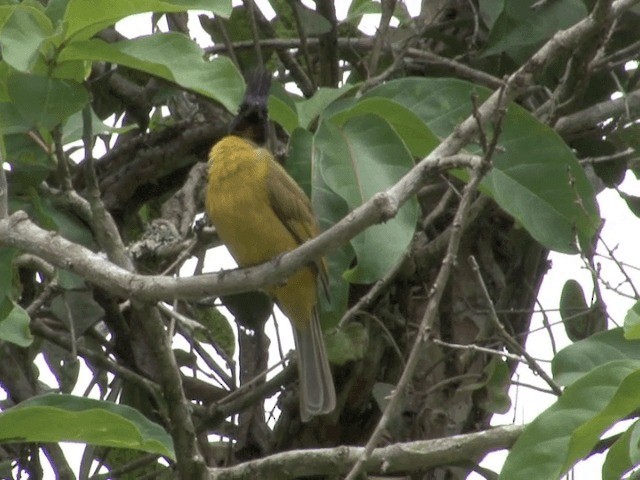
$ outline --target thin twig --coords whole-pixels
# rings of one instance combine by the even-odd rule
[[[521,356],[498,350],[479,346],[475,344],[467,344],[465,345],[446,342],[435,338],[431,340],[435,344],[449,348],[454,349],[467,351],[484,353],[495,356],[507,358],[516,362],[527,363]]]
[[[100,197],[99,183],[95,169],[95,160],[93,156],[92,108],[88,104],[82,111],[83,125],[83,131],[82,138],[84,150],[84,171],[87,188],[87,194],[92,213],[92,227],[98,242],[108,255],[109,259],[119,266],[129,271],[134,271],[134,267],[120,236],[117,226],[111,215],[106,209]]]
[[[222,35],[223,43],[226,49],[227,54],[237,68],[240,69],[240,64],[237,57],[235,50],[234,44],[231,39],[226,28],[225,20],[217,16],[215,16],[213,20],[218,28]],[[253,44],[255,47],[255,40]]]
[[[403,354],[398,344],[393,336],[384,323],[378,318],[367,311],[360,311],[359,314],[365,316],[375,322],[378,327],[382,330],[393,349],[398,356],[400,362],[403,368],[406,366]]]
[[[305,8],[298,0],[289,0],[288,2],[293,13],[294,18],[302,52],[305,62],[309,78],[313,81],[313,73],[311,57],[309,51],[309,47],[307,34],[301,18],[299,8]]]
[[[167,306],[162,303],[158,303],[157,306],[162,313],[177,321],[177,327],[180,334],[186,338],[192,338],[187,332],[198,332],[210,338],[212,333],[200,323],[187,317],[174,309]],[[217,363],[210,358],[197,342],[194,342],[193,345],[200,356],[205,363],[219,378],[220,383],[230,389],[236,388],[231,377],[224,372]],[[211,338],[211,344],[216,351],[225,361],[229,365],[234,365],[233,359],[230,359],[224,350]]]
[[[244,5],[248,12],[249,16],[251,31],[253,39],[254,45],[254,50],[257,60],[258,65],[264,65],[264,61],[260,44],[259,40],[260,40],[256,19],[256,8],[254,0],[243,0]]]
[[[357,303],[347,310],[338,323],[338,329],[342,328],[349,320],[360,312],[368,310],[380,294],[385,291],[387,287],[401,270],[410,256],[411,256],[412,247],[412,243],[404,252],[400,259],[396,263],[383,277],[375,282],[366,294],[359,299]]]
[[[69,191],[73,189],[67,157],[64,152],[62,138],[62,126],[58,125],[53,130],[52,134],[54,142],[54,149],[57,165],[58,180],[64,190]]]
[[[160,395],[160,387],[152,381],[110,360],[100,353],[90,349],[86,348],[81,345],[76,345],[77,351],[80,356],[86,359],[93,364],[137,385],[145,391],[154,396]],[[59,346],[68,351],[72,351],[72,342],[66,334],[54,330],[49,327],[40,319],[35,319],[31,322],[30,327],[33,333]]]
[[[358,478],[365,464],[369,459],[374,449],[378,444],[405,392],[420,358],[424,344],[432,338],[432,328],[446,284],[455,263],[460,242],[466,221],[467,214],[480,182],[487,172],[488,161],[475,170],[469,182],[465,187],[453,221],[454,228],[452,232],[444,259],[430,293],[430,298],[428,303],[405,368],[383,413],[362,454],[347,475],[346,480],[354,480]]]
[[[640,292],[636,288],[633,281],[626,271],[622,263],[617,258],[614,253],[613,249],[609,248],[607,244],[600,235],[599,241],[606,249],[610,259],[614,262],[625,279],[625,283],[629,285],[633,292],[636,299],[640,299]]]
[[[562,390],[546,372],[540,367],[536,361],[506,330],[504,326],[498,317],[489,293],[481,274],[480,269],[474,257],[470,255],[469,262],[476,277],[477,282],[480,287],[488,306],[490,315],[489,315],[495,326],[510,349],[519,355],[525,358],[527,365],[547,383],[553,391],[558,396],[562,394]]]
[[[547,312],[542,306],[536,297],[535,303],[540,307],[540,312],[542,316],[542,320],[543,328],[547,331],[549,338],[552,353],[553,353],[554,358],[557,353],[557,349],[555,340],[551,326],[548,317]]]
[[[396,6],[396,0],[381,0],[381,8],[382,12],[378,28],[374,40],[373,47],[371,51],[368,69],[368,76],[370,77],[377,69],[383,47],[387,40],[387,36],[389,29],[389,24]]]

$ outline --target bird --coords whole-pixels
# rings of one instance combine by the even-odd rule
[[[319,234],[319,228],[308,197],[275,158],[266,146],[269,135],[267,105],[272,76],[264,67],[253,71],[237,115],[230,124],[228,134],[211,147],[208,158],[208,173],[205,202],[206,212],[218,235],[240,267],[250,267],[266,262],[294,249]],[[329,413],[335,409],[336,394],[321,327],[318,308],[318,280],[328,293],[328,277],[325,259],[320,259],[294,272],[284,283],[264,288],[292,324],[299,376],[300,419],[307,423],[312,417]]]

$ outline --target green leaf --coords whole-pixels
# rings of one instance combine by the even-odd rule
[[[305,192],[310,199],[311,197],[312,156],[313,140],[313,135],[308,130],[300,128],[296,128],[292,133],[289,140],[288,156],[285,165],[287,171],[296,181]]]
[[[560,478],[574,464],[592,449],[605,431],[618,421],[640,406],[640,361],[622,360],[608,363],[593,370],[569,386],[555,404],[541,414],[527,427],[512,448],[503,467],[500,478],[511,480],[542,478],[550,480]]]
[[[319,296],[319,307],[322,325],[325,330],[334,327],[338,324],[347,308],[349,297],[349,284],[342,279],[342,274],[349,268],[356,254],[349,242],[326,257],[329,276],[329,299],[324,295]],[[304,153],[300,152],[301,155],[312,158],[312,194],[311,198],[314,211],[318,219],[321,231],[329,228],[349,213],[349,207],[345,201],[328,187],[322,175],[320,162],[312,154],[313,145]],[[301,141],[298,145],[304,145]]]
[[[40,350],[49,368],[56,378],[61,393],[70,393],[77,383],[80,370],[80,361],[68,351],[48,341],[43,341],[40,347]]]
[[[353,107],[339,112],[330,119],[339,125],[343,125],[348,119],[365,114],[373,114],[379,116],[388,122],[402,139],[411,153],[417,157],[424,157],[429,153],[439,144],[439,140],[419,117],[409,109],[398,103],[384,98],[364,98],[356,103]]]
[[[375,194],[395,184],[413,165],[413,161],[403,142],[389,125],[379,117],[371,115],[363,115],[351,119],[340,129],[326,121],[322,122],[314,138],[314,158],[327,186],[345,200],[351,211],[371,198]],[[371,283],[380,278],[397,263],[412,239],[417,218],[417,202],[413,198],[401,208],[396,217],[381,225],[373,226],[350,240],[358,259],[358,265],[344,274],[351,283]]]
[[[105,313],[103,309],[94,299],[91,291],[64,291],[61,295],[57,295],[51,302],[51,310],[69,329],[72,325],[76,336],[81,336],[92,326],[102,319]]]
[[[636,466],[640,464],[640,431],[639,422],[637,421],[627,430],[631,432],[629,440],[629,455],[632,465]]]
[[[353,0],[350,5],[347,14],[346,21],[353,24],[353,25],[358,26],[361,20],[363,15],[368,14],[381,14],[381,4],[377,2],[370,0]]]
[[[504,414],[508,412],[511,407],[511,399],[508,393],[510,384],[510,379],[511,373],[506,362],[498,358],[494,358],[486,367],[485,372],[488,376],[486,387],[486,397],[481,400],[482,407],[491,412]]]
[[[34,66],[40,53],[40,48],[44,41],[54,33],[54,28],[49,18],[39,9],[24,5],[0,6],[0,44],[2,48],[2,59],[18,71],[29,72]]]
[[[4,139],[6,150],[6,161],[11,165],[12,169],[7,174],[12,200],[15,200],[15,195],[27,192],[29,189],[38,185],[55,169],[55,165],[52,159],[34,139],[25,134],[13,134],[11,135],[5,135]]]
[[[56,23],[62,20],[63,17],[68,4],[70,0],[49,0],[46,5],[45,13],[50,18],[52,22]]]
[[[560,351],[554,358],[552,362],[552,372],[557,383],[566,386],[571,385],[592,370],[607,363],[622,360],[635,360],[640,361],[640,340],[625,340],[622,328],[615,328],[592,336],[568,346]]]
[[[635,216],[640,218],[640,197],[636,196],[630,195],[624,192],[618,190],[619,195],[625,200],[629,209]]]
[[[540,122],[524,109],[511,103],[503,121],[503,128],[499,143],[505,152],[497,154],[493,160],[493,168],[482,184],[483,191],[492,196],[498,204],[522,224],[527,231],[545,247],[565,253],[577,253],[576,234],[582,246],[589,246],[600,222],[599,213],[593,189],[571,150],[553,130]],[[368,92],[365,96],[371,98],[376,96],[389,98],[411,110],[420,117],[435,134],[444,137],[449,135],[458,123],[471,113],[471,94],[477,94],[481,101],[490,95],[488,90],[460,80],[446,79],[408,78],[389,82]],[[477,147],[469,146],[469,151],[477,151]]]
[[[582,287],[576,280],[570,279],[565,284],[562,291],[560,302],[560,312],[567,336],[573,342],[585,339],[589,336],[606,329],[606,316],[597,302],[591,306],[587,304]]]
[[[155,75],[220,102],[230,111],[235,112],[242,98],[244,87],[244,82],[241,75],[228,57],[218,57],[209,62],[203,59],[204,53],[196,43],[184,35],[172,32],[155,34],[109,44],[99,39],[74,42],[62,51],[59,56],[59,61],[86,60],[112,62]]]
[[[319,88],[311,98],[297,102],[296,107],[298,114],[300,127],[308,128],[311,124],[324,110],[328,105],[344,95],[355,87],[348,84],[340,88],[329,88],[323,87]]]
[[[295,104],[291,105],[278,96],[270,95],[268,102],[269,115],[271,119],[281,125],[287,133],[291,135],[295,129],[299,127],[299,121],[297,112],[295,108]]]
[[[585,378],[592,384],[584,390],[592,391],[594,395],[601,395],[595,403],[587,395],[578,402],[578,407],[591,408],[598,413],[587,422],[583,424],[572,434],[570,446],[569,457],[565,463],[564,468],[565,472],[577,461],[587,455],[597,443],[605,432],[618,421],[623,419],[640,406],[640,363],[636,361],[628,361],[624,362],[613,362],[602,367]],[[607,379],[613,370],[621,369],[621,372],[615,371],[624,380],[616,386],[616,379]],[[611,388],[610,392],[615,394],[610,398],[602,389]],[[624,376],[627,367],[632,371],[629,375]],[[597,409],[601,404],[604,408]]]
[[[175,460],[172,440],[169,434],[160,426],[150,421],[139,412],[133,408],[108,402],[69,395],[48,394],[27,400],[0,413],[0,440],[16,442],[76,442],[108,447],[127,448],[162,455]]]
[[[395,389],[396,389],[396,385],[382,382],[376,382],[373,387],[372,391],[372,395],[381,412],[384,412]]]
[[[15,73],[8,78],[8,93],[17,110],[29,127],[39,127],[49,130],[85,106],[89,99],[87,91],[81,84],[71,81],[25,74]]]
[[[549,39],[557,32],[573,25],[585,17],[588,13],[583,1],[579,0],[555,0],[551,2],[545,2],[535,8],[531,7],[537,0],[521,0],[516,2],[505,1],[503,9],[492,27],[484,55],[492,55],[506,52],[516,60],[523,60],[527,57],[537,48],[540,43]]]
[[[32,189],[30,197],[32,208],[27,211],[33,210],[33,216],[37,219],[39,224],[44,228],[57,231],[63,236],[72,242],[80,244],[90,249],[94,249],[96,245],[91,231],[87,225],[71,212],[57,208],[52,202],[50,198],[40,198],[35,190]]]
[[[620,480],[626,472],[630,471],[635,466],[630,459],[630,448],[638,449],[637,445],[634,447],[630,444],[631,433],[639,428],[637,421],[619,437],[609,449],[604,463],[602,469],[602,480]]]
[[[499,17],[504,7],[505,0],[479,0],[479,5],[481,16],[481,18],[489,29],[491,29]]]
[[[560,300],[560,313],[563,321],[579,316],[589,310],[589,307],[585,299],[584,292],[580,283],[573,279],[569,279],[564,284]]]
[[[10,298],[5,296],[0,302],[0,340],[2,340],[13,343],[21,347],[28,347],[34,340],[29,328],[30,318],[26,311],[21,307],[13,302]]]
[[[66,144],[82,139],[83,131],[83,121],[82,116],[83,112],[79,111],[69,117],[64,124],[63,135],[62,141]],[[91,108],[91,118],[92,132],[94,136],[102,134],[118,132],[122,133],[122,130],[111,127],[107,125],[100,120]],[[135,126],[130,127],[135,129]]]
[[[66,39],[77,37],[73,40],[81,40],[89,38],[102,29],[128,16],[148,12],[181,12],[189,10],[206,10],[227,19],[231,12],[231,0],[147,0],[125,1],[101,0],[70,0],[64,15],[63,20],[67,22]]]
[[[325,340],[327,355],[331,363],[337,365],[343,365],[350,361],[360,360],[364,357],[369,343],[368,331],[359,323],[353,322],[347,324],[344,328],[337,330],[325,335]]]
[[[236,340],[233,328],[225,316],[215,307],[203,307],[195,306],[195,319],[210,332],[211,337],[230,358],[234,356],[236,345]],[[196,331],[193,335],[198,341],[209,343],[209,338],[201,333]]]
[[[307,36],[318,36],[327,33],[332,30],[332,25],[324,16],[309,8],[299,2],[294,2],[293,7],[297,10],[300,20],[300,21]]]
[[[640,301],[637,301],[627,313],[624,320],[624,337],[628,340],[636,340],[640,339]]]

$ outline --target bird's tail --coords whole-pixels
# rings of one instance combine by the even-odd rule
[[[229,129],[229,133],[248,139],[261,146],[266,143],[268,136],[268,112],[267,108],[269,92],[271,84],[271,73],[267,71],[264,67],[257,67],[249,76],[244,97],[239,109],[238,114],[231,123]]]
[[[306,328],[294,328],[294,337],[296,346],[300,384],[300,414],[303,422],[307,422],[313,416],[329,413],[334,410],[336,403],[336,397],[334,383],[327,356],[319,320],[316,312],[314,312],[311,322]]]

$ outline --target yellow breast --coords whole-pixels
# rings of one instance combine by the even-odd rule
[[[273,160],[268,152],[239,137],[227,136],[212,148],[209,157],[209,173],[206,200],[206,207],[209,217],[220,237],[240,266],[245,267],[262,263],[296,247],[296,242],[271,208],[266,179]]]

